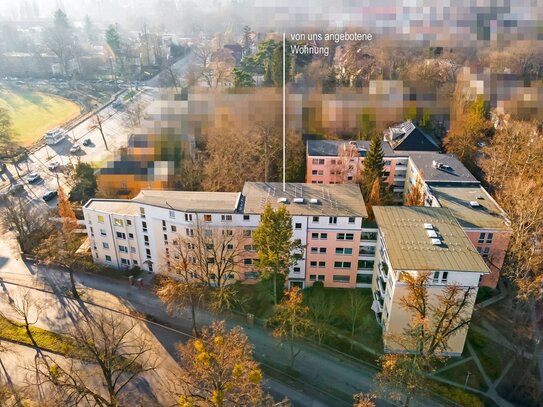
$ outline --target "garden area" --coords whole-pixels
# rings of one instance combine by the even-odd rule
[[[18,91],[3,89],[0,92],[0,105],[9,111],[13,124],[13,128],[17,135],[16,142],[22,146],[28,146],[43,136],[45,132],[66,122],[76,117],[80,114],[80,106],[70,100],[57,96],[41,92],[25,91]]]

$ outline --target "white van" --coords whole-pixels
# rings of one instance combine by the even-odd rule
[[[46,144],[50,145],[54,145],[58,143],[66,138],[66,132],[64,129],[60,128],[56,128],[46,132],[45,136],[44,136]]]

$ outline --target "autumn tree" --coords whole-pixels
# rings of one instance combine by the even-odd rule
[[[13,129],[11,117],[9,112],[5,107],[0,106],[0,150],[3,154],[7,155],[10,153],[14,146],[13,142],[15,137],[15,133]]]
[[[237,327],[227,330],[223,321],[216,322],[202,330],[201,338],[188,340],[185,344],[177,344],[180,361],[181,374],[175,376],[176,394],[180,406],[208,406],[212,407],[227,406],[263,406],[267,397],[262,388],[263,373],[252,357],[253,348],[241,327]]]
[[[376,397],[372,394],[358,393],[353,396],[354,400],[354,402],[353,407],[375,407],[376,405],[374,401]]]
[[[73,329],[65,334],[73,345],[66,358],[59,358],[48,355],[37,364],[37,371],[41,384],[50,384],[58,391],[67,405],[79,405],[83,403],[106,407],[117,407],[129,404],[124,402],[127,387],[144,373],[156,369],[151,345],[134,320],[108,312],[101,312],[93,315],[80,315]],[[83,352],[88,362],[83,368],[76,362]],[[70,352],[74,352],[71,358]]]
[[[212,85],[209,87],[217,88],[234,81],[232,75],[236,62],[230,50],[222,48],[212,53],[209,64],[210,70],[209,78],[205,80]]]
[[[271,277],[273,280],[273,294],[274,304],[277,305],[277,275],[287,276],[291,267],[297,264],[302,255],[303,247],[299,240],[293,240],[292,223],[292,219],[285,205],[280,205],[276,210],[272,208],[271,204],[267,203],[262,213],[259,224],[253,235],[253,241],[256,246],[258,255],[256,262],[256,266],[265,278]]]
[[[415,184],[416,185],[412,185],[409,191],[405,197],[405,203],[404,201],[405,206],[424,206],[425,194],[425,186],[422,180],[423,174],[421,173],[419,177],[417,177]]]
[[[286,291],[280,304],[275,307],[274,313],[268,321],[269,326],[273,327],[273,335],[288,343],[289,349],[290,369],[294,367],[295,360],[302,350],[302,346],[296,346],[297,342],[305,337],[309,330],[311,325],[309,317],[309,309],[307,305],[304,305],[302,293],[300,287],[294,287]]]
[[[408,272],[404,277],[407,294],[400,299],[400,307],[409,312],[411,317],[404,332],[399,335],[390,335],[385,339],[389,348],[395,347],[396,353],[387,354],[381,357],[381,371],[376,376],[377,390],[380,394],[403,403],[404,406],[408,406],[416,393],[424,390],[426,386],[427,375],[433,371],[437,363],[449,349],[449,341],[452,337],[465,331],[469,326],[473,304],[475,300],[476,288],[470,287],[465,288],[455,284],[446,284],[438,294],[431,294],[428,289],[430,273],[419,273],[415,275]]]

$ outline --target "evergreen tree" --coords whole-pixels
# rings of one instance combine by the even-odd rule
[[[237,87],[251,87],[255,86],[255,82],[251,74],[240,69],[236,68],[233,69],[234,81],[234,86]]]
[[[274,86],[281,87],[283,82],[283,47],[281,43],[280,45],[276,46],[273,52],[272,57],[271,70],[271,74]],[[289,82],[290,78],[291,68],[291,64],[292,62],[288,55],[285,55],[285,82]]]
[[[384,160],[383,162],[384,154],[381,141],[380,136],[374,136],[371,141],[370,147],[364,160],[364,166],[362,171],[361,188],[365,199],[367,200],[375,179],[381,180],[383,172]]]
[[[272,86],[273,84],[271,62],[271,60],[269,60],[266,66],[263,84],[266,86]]]
[[[251,53],[252,40],[251,35],[251,28],[247,25],[243,27],[243,38],[242,43],[243,53],[243,57],[249,56]]]
[[[303,248],[299,240],[293,240],[292,223],[292,219],[286,207],[282,205],[275,211],[269,203],[264,208],[259,225],[253,234],[253,240],[257,248],[258,254],[258,258],[256,264],[263,276],[273,278],[273,292],[274,304],[277,304],[277,274],[288,275],[290,267],[295,265],[301,257]]]

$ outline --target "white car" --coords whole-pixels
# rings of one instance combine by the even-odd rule
[[[32,173],[28,175],[27,180],[27,182],[32,183],[39,180],[41,178],[40,174],[36,172],[32,172]]]
[[[80,145],[76,144],[74,144],[70,149],[70,153],[73,154],[74,154],[80,151],[81,149]]]
[[[61,164],[57,161],[56,161],[49,163],[48,168],[51,171],[55,171],[60,165]]]

